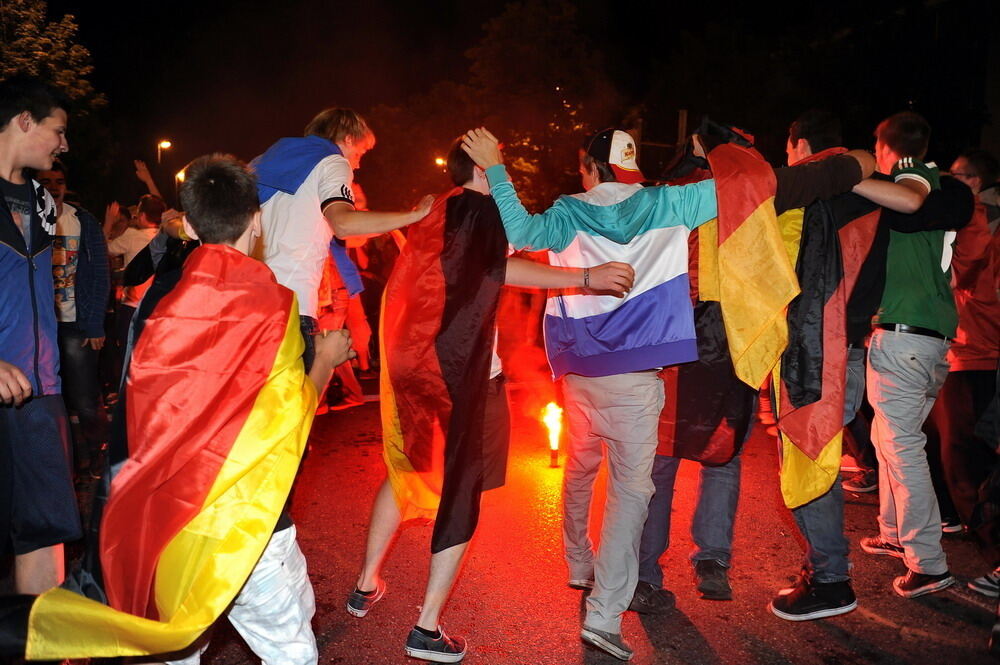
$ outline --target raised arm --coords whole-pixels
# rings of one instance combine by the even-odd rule
[[[508,240],[516,249],[547,250],[562,251],[572,240],[576,231],[571,218],[557,205],[540,214],[529,214],[521,202],[508,176],[504,166],[499,144],[495,136],[483,127],[469,131],[463,138],[463,148],[476,164],[485,170],[491,194],[499,210]]]
[[[512,256],[507,261],[505,284],[519,287],[556,289],[569,288],[581,288],[600,293],[610,293],[621,298],[631,289],[634,282],[634,269],[627,263],[611,262],[588,268],[571,268],[554,266]]]

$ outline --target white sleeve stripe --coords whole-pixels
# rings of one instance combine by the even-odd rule
[[[912,173],[902,173],[895,176],[895,180],[894,181],[898,183],[901,180],[907,179],[911,179],[919,182],[925,186],[928,190],[931,190],[931,186],[928,180],[922,176]]]

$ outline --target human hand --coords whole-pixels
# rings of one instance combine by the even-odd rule
[[[141,160],[134,160],[134,164],[137,178],[142,182],[148,184],[152,181],[152,176],[145,162]]]
[[[498,139],[484,127],[469,130],[462,140],[463,149],[477,165],[484,170],[492,166],[503,163],[502,155]]]
[[[701,137],[697,134],[693,134],[691,137],[692,149],[692,154],[697,157],[706,158],[707,154]]]
[[[0,404],[7,406],[19,406],[32,395],[32,387],[24,373],[18,367],[0,360]]]
[[[84,338],[81,344],[81,347],[88,347],[96,351],[101,350],[103,346],[105,341],[105,337],[101,337],[91,338]]]
[[[106,228],[111,227],[117,222],[120,214],[120,205],[117,201],[113,201],[106,206],[104,224]]]
[[[336,367],[357,356],[356,352],[351,348],[352,342],[350,334],[347,328],[320,334],[315,337],[315,348],[317,360],[324,360],[330,363],[330,367]]]
[[[590,290],[610,292],[619,297],[624,297],[632,287],[634,283],[634,270],[631,265],[619,262],[610,262],[589,268],[589,285],[587,286]]]
[[[420,201],[413,211],[414,221],[418,221],[428,215],[434,202],[434,195],[425,195]]]

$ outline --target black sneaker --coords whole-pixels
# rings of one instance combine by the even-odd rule
[[[732,590],[728,578],[727,568],[717,560],[712,559],[708,560],[698,560],[695,564],[695,571],[696,587],[702,599],[713,600],[732,600]]]
[[[439,625],[437,627],[438,637],[428,636],[415,627],[411,631],[406,641],[405,649],[406,655],[415,658],[434,662],[453,663],[461,661],[466,653],[466,641],[460,637],[450,638]]]
[[[663,614],[669,612],[675,607],[676,601],[673,593],[665,589],[659,589],[648,583],[639,581],[628,609],[641,614]]]
[[[956,582],[955,578],[948,572],[936,575],[930,575],[908,570],[905,575],[895,578],[892,585],[897,594],[906,598],[913,598],[943,590]]]
[[[622,638],[621,633],[612,633],[584,626],[581,632],[581,640],[587,644],[597,648],[607,653],[620,660],[626,661],[631,660],[634,654],[633,650]]]
[[[904,555],[903,548],[883,540],[880,536],[872,536],[870,537],[865,537],[860,540],[860,548],[868,554],[887,555],[902,559]]]
[[[878,490],[878,473],[875,469],[859,471],[848,478],[842,481],[842,489],[855,493],[868,493]]]
[[[948,534],[962,533],[964,529],[963,525],[960,519],[956,517],[943,518],[941,525],[943,533]]]
[[[375,590],[371,592],[363,592],[356,588],[349,595],[346,607],[347,611],[352,615],[359,618],[366,616],[372,606],[382,598],[386,589],[385,581],[379,580]]]
[[[974,579],[968,582],[968,588],[990,598],[996,598],[1000,597],[1000,567],[983,576]]]
[[[767,606],[777,616],[788,621],[803,621],[831,617],[850,612],[857,607],[857,600],[849,581],[820,583],[805,577],[801,577],[791,589],[782,590]]]

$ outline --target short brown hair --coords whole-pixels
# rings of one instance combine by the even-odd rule
[[[305,136],[315,135],[329,140],[334,143],[338,143],[348,136],[355,140],[360,140],[373,133],[364,119],[355,110],[344,108],[329,108],[320,112],[309,122],[304,131]]]
[[[885,144],[900,157],[913,157],[921,160],[927,153],[931,129],[929,123],[920,115],[911,111],[904,111],[895,114],[884,120],[878,125],[874,133],[877,140]]]
[[[259,208],[256,178],[243,163],[231,155],[216,153],[197,158],[185,168],[185,178],[180,187],[179,197],[189,223],[204,243],[224,244],[234,242],[243,234]]]
[[[159,224],[163,214],[167,208],[165,202],[159,197],[152,194],[147,194],[142,196],[139,200],[137,212],[137,216],[143,214],[152,221]]]

